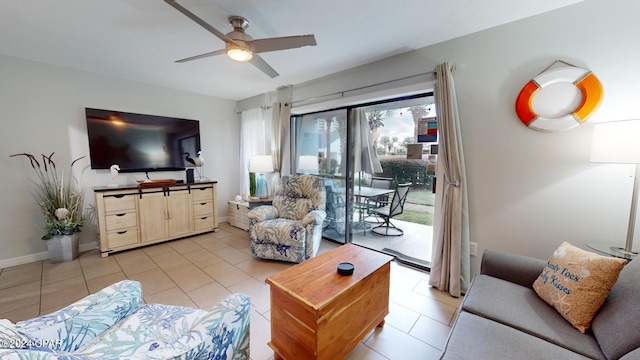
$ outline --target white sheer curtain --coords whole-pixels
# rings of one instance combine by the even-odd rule
[[[285,161],[284,157],[287,152],[287,148],[289,136],[291,107],[290,103],[274,102],[272,106],[272,133],[271,152],[273,159],[273,165],[274,169],[273,182],[275,185],[279,180],[281,175],[283,175],[283,165]]]
[[[262,155],[266,154],[265,133],[263,114],[260,108],[242,111],[241,118],[241,130],[240,153],[240,194],[249,194],[249,172],[248,170],[249,158],[254,155]]]
[[[443,182],[443,190],[442,201],[440,205],[441,213],[439,229],[433,241],[432,264],[429,284],[441,290],[447,291],[453,296],[458,297],[465,293],[468,288],[470,281],[469,224],[466,176],[457,102],[453,78],[450,65],[446,62],[436,66],[436,81],[435,96],[439,130],[439,161],[444,173],[438,176],[439,180]]]

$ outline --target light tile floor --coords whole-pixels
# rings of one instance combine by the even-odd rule
[[[0,318],[7,318],[15,322],[52,312],[122,279],[132,279],[142,282],[144,300],[148,303],[160,303],[208,309],[230,292],[240,292],[251,296],[251,359],[256,360],[273,359],[273,353],[267,344],[270,339],[270,309],[269,288],[264,279],[292,265],[287,263],[261,260],[251,256],[247,232],[222,223],[220,231],[123,252],[102,258],[97,250],[84,253],[75,261],[53,264],[46,260],[0,270]],[[437,359],[446,340],[461,300],[431,288],[428,284],[429,274],[392,261],[391,273],[390,312],[383,327],[372,331],[349,356],[350,360],[377,359]],[[325,251],[340,245],[323,240],[320,251]]]

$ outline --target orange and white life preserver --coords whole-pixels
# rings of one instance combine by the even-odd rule
[[[588,118],[597,108],[601,102],[603,94],[603,89],[601,83],[591,71],[573,66],[564,66],[547,70],[532,79],[523,87],[518,96],[515,104],[516,112],[521,121],[527,126],[532,129],[541,131],[552,132],[567,130],[578,126],[586,122]],[[537,91],[547,86],[562,82],[572,83],[581,91],[582,97],[580,104],[570,113],[557,118],[549,118],[543,117],[535,113],[532,106],[532,101]]]

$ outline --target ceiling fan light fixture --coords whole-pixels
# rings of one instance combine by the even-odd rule
[[[244,62],[251,60],[253,58],[253,54],[249,49],[231,45],[233,46],[227,46],[226,52],[227,56],[235,61]]]
[[[249,25],[249,21],[244,17],[235,15],[229,16],[228,20],[233,29],[230,33],[224,34],[176,2],[178,0],[163,0],[168,4],[195,22],[221,40],[225,43],[226,48],[182,59],[175,61],[178,63],[201,59],[226,53],[230,59],[240,62],[249,62],[258,69],[272,78],[280,76],[275,70],[257,54],[274,51],[284,50],[317,45],[314,35],[304,35],[264,38],[255,40],[248,34],[245,31]],[[254,59],[254,51],[256,54]]]

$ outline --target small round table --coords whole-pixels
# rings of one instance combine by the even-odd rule
[[[585,244],[590,248],[596,251],[604,254],[609,256],[621,258],[631,261],[637,254],[629,254],[616,250],[619,249],[623,249],[623,248],[613,243],[607,242],[590,242]]]

